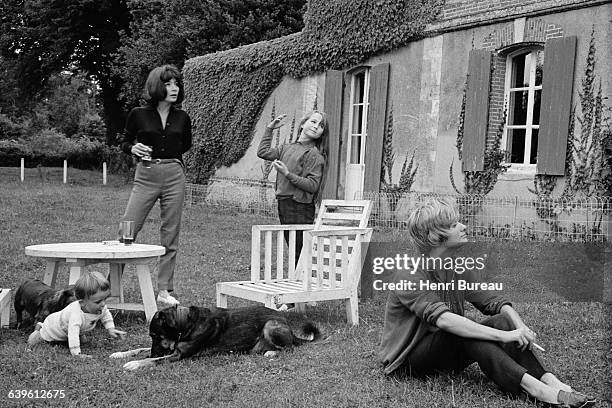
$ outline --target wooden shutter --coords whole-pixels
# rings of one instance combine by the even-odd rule
[[[486,141],[489,107],[489,101],[491,66],[491,53],[487,50],[471,50],[469,55],[468,70],[464,124],[464,132],[462,150],[462,171],[482,171],[484,167],[484,156]]]
[[[370,74],[370,85],[368,118],[366,142],[364,186],[364,192],[379,192],[382,162],[383,142],[385,127],[387,100],[388,95],[389,63],[385,63],[372,67]]]
[[[567,142],[573,89],[576,46],[576,36],[551,39],[545,43],[545,51],[543,73],[541,109],[540,114],[540,124],[537,153],[537,174],[556,175],[561,176],[565,175],[565,166]]]
[[[343,90],[344,84],[342,71],[331,70],[326,72],[324,95],[324,111],[327,115],[328,119],[329,133],[328,147],[327,172],[322,194],[322,199],[337,199],[337,190],[339,175],[340,161],[340,144],[341,136],[342,106]]]

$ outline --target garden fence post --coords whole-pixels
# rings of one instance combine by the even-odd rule
[[[24,158],[21,158],[20,173],[20,178],[21,182],[24,182]]]
[[[66,184],[67,182],[67,160],[65,159],[63,163],[63,183]]]
[[[102,170],[103,174],[103,185],[106,185],[107,183],[107,163],[105,162],[103,162]]]
[[[517,211],[518,203],[518,196],[515,196],[514,208],[512,225],[511,230],[511,234],[517,229],[515,224],[516,224]]]

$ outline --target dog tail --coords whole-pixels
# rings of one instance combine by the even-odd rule
[[[308,321],[303,324],[301,328],[302,332],[305,337],[299,337],[296,335],[294,335],[294,345],[300,345],[305,343],[312,342],[318,340],[321,336],[320,330],[318,328],[313,322]]]

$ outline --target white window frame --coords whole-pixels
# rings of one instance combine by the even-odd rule
[[[527,116],[525,125],[508,125],[508,121],[510,117],[510,112],[506,111],[506,121],[503,132],[501,144],[502,148],[510,153],[510,146],[508,146],[508,136],[507,132],[509,128],[514,129],[525,129],[525,148],[524,152],[523,163],[512,163],[505,161],[506,164],[511,164],[507,172],[514,173],[524,173],[535,174],[537,165],[529,163],[531,152],[531,142],[532,130],[540,128],[539,124],[534,126],[533,122],[533,109],[535,97],[535,91],[542,90],[542,85],[535,85],[536,63],[531,63],[529,70],[529,82],[527,87],[523,87],[511,88],[512,80],[512,65],[514,57],[527,53],[530,55],[535,51],[544,51],[544,47],[540,46],[532,46],[519,49],[507,55],[506,60],[506,68],[504,90],[504,105],[509,111],[510,107],[510,92],[528,90],[528,95]],[[533,60],[530,56],[528,60]]]
[[[370,68],[365,67],[357,70],[351,73],[351,82],[349,106],[349,123],[347,147],[347,164],[364,164],[365,154],[365,149],[367,137],[367,129],[369,105]],[[355,103],[355,92],[357,75],[363,73],[364,73],[364,81],[363,102],[359,103]],[[360,156],[359,156],[361,163],[352,163],[351,160],[352,144],[354,136],[361,136]],[[353,127],[353,114],[356,106],[363,106],[363,111],[361,127],[362,131],[361,133],[355,133]]]

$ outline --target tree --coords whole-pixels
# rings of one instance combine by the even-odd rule
[[[124,35],[117,60],[114,65],[114,72],[125,80],[122,97],[128,106],[133,106],[138,103],[146,76],[151,68],[166,63],[175,64],[181,69],[185,60],[191,57],[224,50],[259,41],[267,40],[299,31],[303,28],[302,16],[305,10],[306,0],[130,0],[129,6],[132,17],[130,35]]]
[[[39,97],[47,86],[50,78],[66,69],[74,72],[82,71],[98,83],[104,109],[104,118],[107,125],[107,143],[113,143],[116,133],[123,129],[124,110],[118,97],[121,89],[121,79],[112,73],[110,65],[120,43],[120,32],[128,32],[130,19],[126,0],[4,0],[0,6],[0,54],[7,63],[12,63],[15,69],[19,91],[19,103],[24,106],[30,101]]]
[[[74,136],[94,118],[97,111],[95,98],[96,84],[89,81],[81,75],[72,75],[68,73],[64,73],[48,79],[51,86],[48,94],[39,103],[34,110],[40,115],[44,115],[48,126],[56,129],[64,134],[68,137]]]
[[[0,99],[0,106],[9,107],[12,101],[20,108],[16,110],[32,109],[41,98],[49,84],[49,79],[65,70],[75,73],[83,73],[98,84],[107,128],[107,144],[114,144],[118,133],[123,131],[126,110],[137,104],[147,74],[152,68],[163,63],[172,63],[181,68],[186,58],[273,38],[301,30],[306,0],[1,0],[0,5],[0,68],[10,66],[13,76],[5,74],[2,85],[9,80],[16,88],[17,98]]]
[[[2,90],[0,93],[0,114],[4,114],[10,116],[14,116],[18,115],[19,111],[18,101],[19,99],[17,84],[18,84],[16,70],[13,64],[9,61],[6,61],[0,54],[0,89]]]

